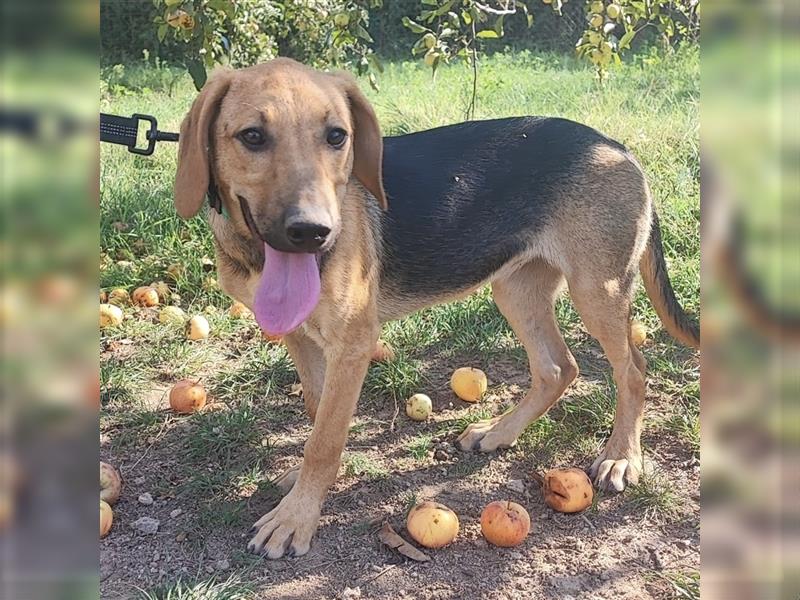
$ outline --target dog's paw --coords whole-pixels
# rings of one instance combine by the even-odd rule
[[[593,463],[589,471],[590,476],[598,488],[605,491],[611,491],[622,492],[628,484],[637,485],[643,468],[641,453],[636,451],[614,452],[608,446]]]
[[[301,465],[297,465],[288,469],[285,471],[271,482],[283,495],[288,494],[294,486],[299,476]]]
[[[469,425],[457,439],[458,446],[464,451],[492,452],[498,449],[512,447],[516,442],[516,436],[510,436],[505,433],[499,425],[502,417],[494,417],[494,418],[476,422]]]
[[[291,492],[276,507],[256,522],[251,531],[256,533],[247,545],[248,551],[255,554],[262,554],[271,559],[277,559],[283,556],[303,556],[309,551],[312,538],[317,528],[320,516],[319,504],[295,499]]]

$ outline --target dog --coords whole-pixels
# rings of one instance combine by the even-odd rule
[[[526,427],[551,407],[578,375],[578,367],[561,334],[554,315],[554,300],[565,284],[588,331],[599,341],[613,369],[618,397],[613,432],[589,471],[600,488],[618,490],[636,481],[643,467],[640,442],[645,394],[645,360],[630,338],[630,308],[637,270],[664,326],[679,341],[697,348],[700,330],[677,301],[667,274],[658,221],[642,167],[624,146],[581,124],[558,118],[520,117],[463,123],[397,137],[383,138],[375,113],[350,74],[319,72],[286,57],[249,68],[217,72],[205,85],[182,124],[174,196],[176,210],[183,219],[197,215],[208,198],[207,218],[214,236],[220,287],[252,309],[259,326],[269,334],[282,336],[302,382],[305,407],[314,425],[300,465],[275,481],[286,493],[278,505],[255,523],[248,549],[272,558],[308,553],[325,495],[337,475],[350,424],[382,323],[432,305],[456,300],[490,283],[494,301],[528,352],[532,386],[516,407],[502,416],[471,424],[457,439],[462,450],[489,452],[511,446]]]

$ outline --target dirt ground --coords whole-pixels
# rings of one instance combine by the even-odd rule
[[[532,474],[551,467],[573,465],[588,467],[593,457],[576,444],[576,451],[546,455],[522,446],[491,455],[464,454],[453,447],[456,434],[444,431],[440,425],[476,409],[456,399],[446,387],[449,371],[442,366],[429,372],[436,419],[426,424],[413,423],[390,401],[365,401],[358,408],[342,470],[324,505],[319,529],[307,556],[271,561],[246,554],[249,526],[276,502],[276,491],[260,485],[238,486],[237,497],[220,503],[217,515],[201,507],[202,491],[184,493],[186,484],[220,468],[213,462],[194,464],[188,473],[183,463],[184,437],[194,432],[188,419],[165,420],[155,433],[135,444],[120,446],[111,443],[119,430],[101,431],[101,458],[118,466],[126,482],[123,497],[115,508],[115,528],[101,543],[101,597],[126,598],[183,580],[188,582],[232,580],[250,590],[241,596],[221,594],[212,598],[315,599],[353,598],[422,599],[627,599],[695,597],[692,577],[699,571],[699,465],[696,453],[679,434],[652,424],[671,410],[675,399],[661,392],[648,391],[647,420],[643,442],[661,486],[638,492],[599,496],[594,506],[577,515],[562,515],[547,508]],[[458,513],[462,529],[453,545],[430,553],[430,563],[413,563],[380,544],[376,532],[384,520],[403,536],[406,510],[414,499],[436,499]],[[300,399],[284,393],[276,402],[283,418],[257,426],[270,441],[270,455],[264,467],[272,477],[298,462],[310,428]],[[479,518],[483,506],[497,498],[519,501],[531,514],[532,532],[520,548],[502,549],[489,546],[480,534]],[[527,375],[518,363],[495,357],[484,367],[504,384],[492,388],[482,407],[495,411],[523,394]],[[575,353],[585,374],[567,392],[566,399],[581,396],[581,386],[594,386],[604,367],[593,354]],[[158,519],[160,527],[155,535],[141,534],[130,525],[142,516]],[[409,455],[408,442],[427,432],[431,437],[419,460]],[[166,409],[165,387],[152,390],[153,408]],[[139,496],[150,493],[153,504],[141,504]]]

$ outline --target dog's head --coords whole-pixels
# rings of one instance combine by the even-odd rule
[[[209,80],[192,106],[181,128],[179,158],[175,189],[175,202],[178,213],[185,218],[195,215],[202,205],[212,177],[228,207],[233,222],[242,234],[256,236],[280,252],[307,253],[326,251],[333,243],[340,227],[340,203],[352,175],[385,207],[386,201],[381,178],[382,138],[374,112],[352,77],[343,73],[321,73],[289,59],[277,59],[267,63],[242,70],[219,72]]]
[[[277,335],[291,331],[307,318],[319,299],[320,278],[317,257],[332,247],[341,228],[341,208],[350,178],[355,177],[386,209],[386,199],[381,179],[382,139],[376,116],[351,75],[322,73],[288,59],[277,59],[261,65],[236,71],[221,71],[210,79],[193,104],[182,125],[175,189],[175,203],[178,214],[186,219],[199,212],[212,181],[228,211],[231,225],[242,235],[264,245],[265,263],[254,305],[257,320],[264,330]]]

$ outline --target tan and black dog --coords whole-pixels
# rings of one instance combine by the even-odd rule
[[[552,406],[578,374],[577,363],[562,339],[554,314],[554,300],[565,282],[588,331],[600,342],[612,366],[619,398],[613,432],[590,470],[600,488],[619,490],[637,479],[643,466],[640,441],[645,393],[645,359],[629,339],[630,306],[637,271],[642,274],[646,290],[667,330],[680,341],[697,347],[700,334],[677,302],[667,275],[657,219],[642,168],[622,145],[583,125],[561,119],[526,117],[464,123],[398,137],[383,138],[372,108],[349,75],[322,73],[285,58],[250,68],[217,73],[205,86],[182,124],[175,192],[176,211],[185,219],[199,212],[208,193],[213,208],[206,212],[215,237],[220,284],[229,294],[252,308],[263,331],[283,336],[302,382],[306,408],[315,426],[305,446],[303,465],[282,475],[277,482],[287,493],[279,504],[255,524],[249,549],[275,558],[308,552],[325,495],[337,475],[351,420],[382,323],[432,305],[458,299],[489,283],[496,303],[529,354],[532,387],[512,412],[469,426],[457,441],[463,449],[487,452],[512,445],[523,430]]]

